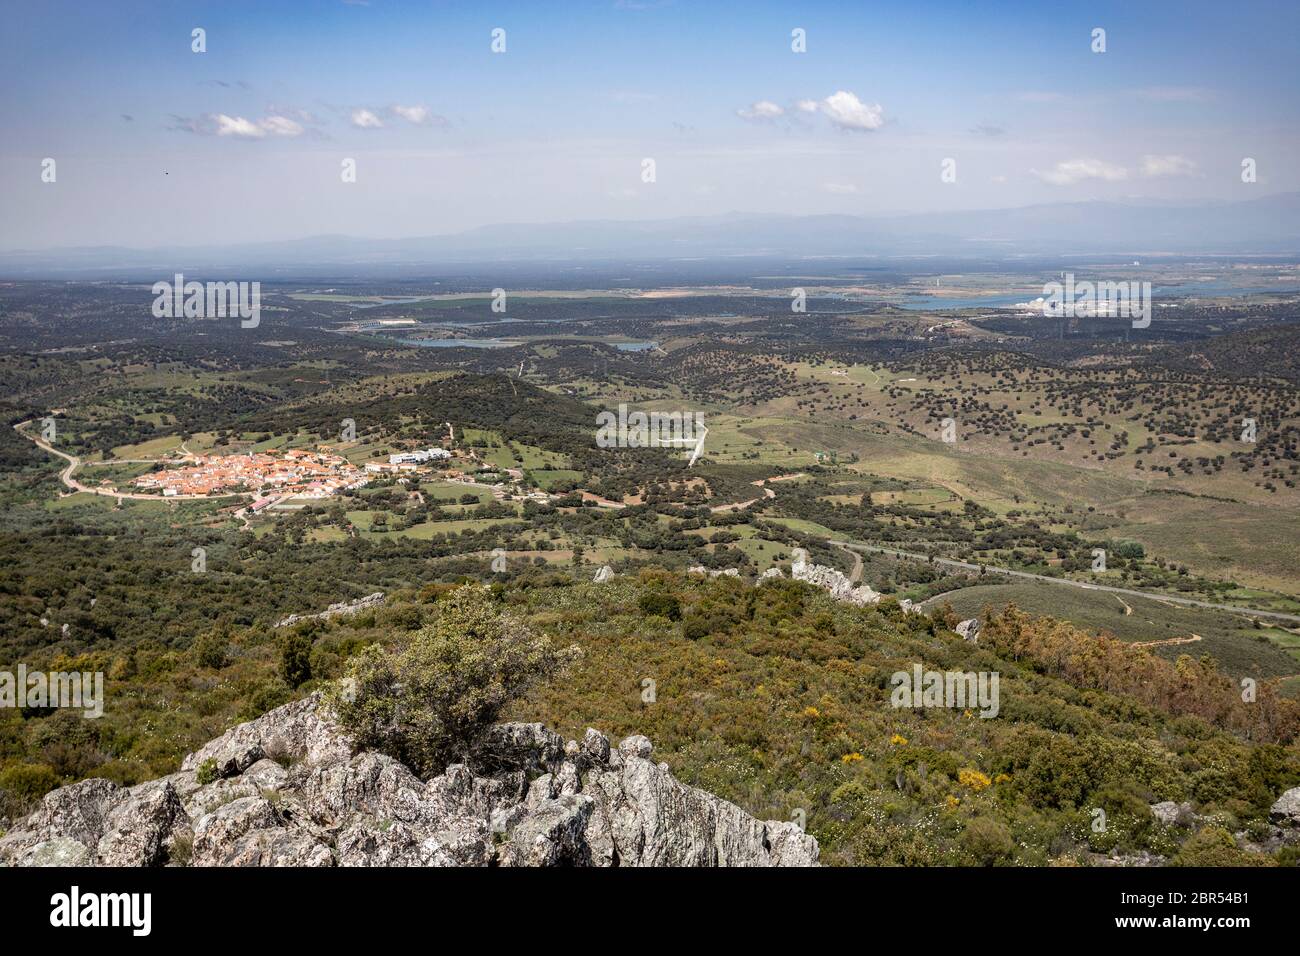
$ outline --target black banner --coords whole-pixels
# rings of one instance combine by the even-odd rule
[[[967,869],[673,870],[609,871],[342,869],[299,870],[170,868],[157,870],[0,869],[0,899],[18,938],[100,937],[128,945],[184,941],[202,945],[225,937],[230,944],[374,941],[377,932],[403,933],[460,926],[486,939],[506,939],[521,931],[546,935],[567,924],[570,931],[632,930],[639,920],[647,928],[688,917],[703,935],[725,942],[768,942],[776,924],[820,932],[857,925],[875,932],[896,928],[901,938],[934,939],[937,934],[958,934],[950,942],[973,939],[1010,940],[1043,932],[1069,941],[1106,938],[1183,939],[1195,934],[1225,944],[1255,930],[1282,932],[1293,922],[1294,873],[1279,869]]]

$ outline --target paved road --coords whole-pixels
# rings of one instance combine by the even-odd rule
[[[1208,602],[1161,593],[1116,587],[1042,575],[1011,569],[971,563],[948,558],[934,557],[933,563],[968,571],[992,573],[1086,590],[1097,591],[1243,615],[1300,623],[1300,616],[1273,611]],[[845,549],[867,551],[927,562],[932,559],[929,555],[879,546],[831,540],[826,543]]]
[[[241,497],[236,494],[214,495],[185,495],[165,496],[152,494],[125,492],[112,489],[88,486],[71,477],[82,461],[77,457],[58,450],[42,439],[23,430],[26,425],[30,424],[30,420],[15,425],[14,430],[44,450],[69,462],[60,474],[60,481],[74,492],[81,492],[122,499],[158,501],[193,500],[211,500],[216,498]],[[131,460],[143,463],[146,460]]]

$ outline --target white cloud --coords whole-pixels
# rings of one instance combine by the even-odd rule
[[[267,135],[284,136],[297,136],[303,133],[303,126],[295,121],[284,116],[272,115],[258,121],[252,121],[243,117],[216,114],[206,118],[210,122],[204,125],[203,131],[210,130],[219,136],[256,139],[263,138]]]
[[[833,124],[843,129],[859,131],[868,131],[880,128],[883,124],[883,109],[880,104],[864,104],[854,93],[840,90],[822,100],[818,105],[819,110],[830,119]]]
[[[1172,177],[1193,175],[1197,167],[1195,162],[1184,156],[1172,155],[1144,155],[1142,162],[1142,174],[1147,177]]]
[[[430,125],[435,118],[429,107],[422,105],[405,106],[401,105],[392,105],[391,112],[395,115],[413,124],[420,125]]]
[[[883,109],[879,104],[866,104],[853,93],[841,90],[821,100],[801,99],[788,109],[772,101],[760,100],[738,110],[737,115],[752,121],[772,121],[792,113],[823,114],[835,126],[845,130],[866,131],[878,129],[884,124]]]
[[[1126,179],[1129,173],[1125,168],[1099,160],[1083,158],[1058,162],[1052,169],[1044,172],[1036,169],[1030,171],[1043,181],[1053,185],[1071,185],[1087,180],[1098,179],[1110,182]]]
[[[743,118],[753,120],[771,120],[784,116],[785,110],[779,105],[771,101],[761,100],[754,103],[749,107],[737,110],[737,114]]]
[[[232,136],[246,138],[259,138],[264,136],[265,132],[255,123],[242,117],[233,117],[223,114],[216,114],[213,118],[216,124],[215,133],[220,136]]]
[[[378,128],[382,128],[384,125],[381,119],[373,112],[367,109],[361,108],[353,110],[351,114],[351,122],[354,127],[365,129]]]
[[[856,194],[860,191],[856,185],[850,184],[829,182],[822,185],[823,187],[829,193],[840,195],[847,195]]]
[[[270,134],[284,136],[297,136],[302,134],[303,126],[296,121],[283,116],[273,115],[262,120],[260,125]]]

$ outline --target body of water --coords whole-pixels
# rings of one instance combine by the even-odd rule
[[[417,347],[446,348],[462,347],[477,348],[505,348],[518,346],[523,344],[522,342],[492,338],[465,338],[461,339],[397,339],[399,343]]]
[[[1043,296],[1040,286],[1021,293],[980,296],[954,297],[927,295],[909,296],[895,303],[903,309],[923,311],[970,308],[1010,308]],[[1220,280],[1198,282],[1194,281],[1168,286],[1153,285],[1151,294],[1154,299],[1170,299],[1257,294],[1297,294],[1298,289],[1272,286],[1262,287],[1239,287]],[[1076,276],[1076,284],[1084,280]]]

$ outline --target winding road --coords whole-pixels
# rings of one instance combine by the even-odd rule
[[[880,546],[828,540],[827,543],[843,549],[880,553],[902,558],[934,563],[967,571],[991,573],[1063,586],[1159,601],[1185,606],[1214,610],[1243,615],[1300,623],[1300,615],[1209,602],[1161,593],[1084,582],[1071,579],[1054,577],[989,565],[983,565]]]
[[[81,492],[120,499],[159,501],[194,500],[212,500],[220,498],[243,497],[239,494],[211,495],[186,495],[162,496],[153,494],[126,492],[110,488],[103,488],[84,485],[73,478],[73,474],[82,463],[79,458],[55,448],[43,439],[24,430],[25,426],[31,424],[31,419],[14,425],[14,430],[24,437],[32,441],[43,450],[65,460],[68,464],[59,474],[60,481],[74,493]],[[153,460],[122,459],[105,462],[109,464],[134,462],[141,463],[152,462]]]

